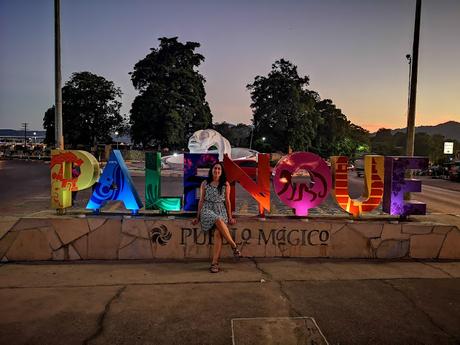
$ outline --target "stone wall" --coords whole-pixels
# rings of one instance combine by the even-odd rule
[[[179,218],[153,217],[125,218],[121,216],[107,217],[101,215],[82,218],[63,217],[47,218],[25,218],[4,220],[0,221],[0,257],[2,261],[57,260],[92,260],[143,259],[180,259],[197,258],[208,259],[212,254],[212,238],[201,231],[199,227],[191,225],[190,219]],[[243,257],[301,257],[324,258],[371,258],[385,259],[406,258],[429,259],[460,259],[460,230],[453,226],[416,222],[399,223],[382,221],[306,220],[283,218],[262,220],[255,218],[240,218],[237,225],[231,227],[232,234],[242,249]],[[231,251],[228,245],[224,245],[222,253],[222,257],[231,257]]]

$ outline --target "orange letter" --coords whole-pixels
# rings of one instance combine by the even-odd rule
[[[333,173],[333,194],[340,207],[354,216],[360,216],[365,212],[369,212],[373,210],[380,204],[383,195],[384,179],[384,157],[377,155],[368,155],[364,157],[365,173],[365,188],[364,195],[358,199],[352,199],[349,197],[348,182],[348,173],[347,169],[348,163],[348,158],[344,156],[335,156],[331,157],[331,165]]]
[[[259,214],[263,216],[264,210],[270,211],[270,175],[269,154],[258,154],[257,179],[257,185],[247,173],[226,155],[224,155],[224,167],[228,182],[232,185],[231,198],[232,210],[234,210],[235,204],[235,182],[237,182],[259,203]]]

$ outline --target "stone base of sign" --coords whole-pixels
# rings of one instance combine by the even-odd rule
[[[76,260],[171,259],[177,260],[196,259],[208,259],[212,256],[213,240],[209,233],[203,233],[199,226],[192,226],[190,218],[168,217],[141,217],[101,216],[30,218],[8,219],[0,222],[0,258],[1,262],[14,261],[59,260],[69,261]],[[403,222],[379,220],[308,219],[278,218],[264,219],[239,217],[236,225],[229,227],[244,257],[366,258],[371,259],[460,259],[460,230],[455,226],[421,222]],[[229,245],[223,245],[222,257],[232,257],[232,253]]]

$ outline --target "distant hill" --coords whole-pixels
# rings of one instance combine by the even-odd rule
[[[23,130],[5,129],[0,129],[0,136],[9,136],[7,137],[14,136],[12,137],[20,136],[24,136],[24,132]],[[32,133],[36,132],[36,136],[39,137],[45,137],[46,131],[31,130],[27,130],[26,135],[26,136],[31,137],[35,135]]]
[[[452,121],[448,121],[448,122],[440,124],[433,126],[420,126],[416,127],[416,133],[424,132],[430,135],[439,134],[443,135],[447,139],[455,139],[460,142],[460,122]],[[400,128],[392,130],[392,134],[399,132],[406,132],[406,128]]]

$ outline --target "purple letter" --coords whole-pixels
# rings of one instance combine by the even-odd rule
[[[408,192],[421,192],[421,181],[414,179],[405,179],[405,171],[408,169],[425,169],[428,165],[428,158],[424,157],[385,157],[385,177],[384,190],[383,211],[392,215],[396,215],[405,216],[413,214],[418,215],[422,215],[426,214],[426,204],[418,202],[404,202],[404,194]]]
[[[195,154],[189,153],[184,153],[184,173],[183,177],[184,195],[184,211],[196,211],[198,207],[198,201],[196,197],[196,191],[200,186],[202,181],[206,179],[206,177],[198,176],[198,168],[202,168],[204,167],[209,168],[213,164],[218,161],[218,155],[216,154],[199,153]]]

